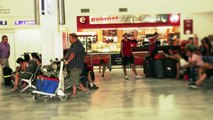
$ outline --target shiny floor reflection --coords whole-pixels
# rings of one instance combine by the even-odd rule
[[[213,80],[207,80],[200,89],[191,89],[187,88],[182,80],[164,79],[146,78],[138,80],[135,80],[133,74],[129,72],[130,80],[124,80],[123,74],[122,70],[113,70],[111,72],[107,71],[104,78],[97,72],[95,72],[96,76],[96,83],[100,88],[97,90],[90,90],[90,93],[86,95],[79,90],[77,98],[69,98],[67,101],[63,102],[58,98],[44,99],[40,98],[38,102],[34,102],[30,93],[16,93],[12,94],[10,91],[11,87],[0,86],[0,119],[3,120],[70,120],[139,120],[212,120],[213,116]],[[142,75],[142,71],[139,67],[138,70],[139,74]],[[66,93],[70,94],[70,90]]]

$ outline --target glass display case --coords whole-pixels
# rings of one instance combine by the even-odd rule
[[[78,35],[78,38],[82,43],[87,52],[93,51],[92,50],[92,44],[95,44],[97,41],[97,35]]]
[[[120,51],[120,44],[118,43],[110,43],[96,42],[98,43],[94,43],[93,42],[92,47],[91,51],[92,50],[91,52],[116,52]]]

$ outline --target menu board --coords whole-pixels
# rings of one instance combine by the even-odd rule
[[[111,65],[122,65],[122,58],[120,54],[111,54]]]

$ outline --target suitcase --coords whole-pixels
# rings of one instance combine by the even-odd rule
[[[5,86],[10,86],[11,84],[11,77],[12,69],[10,67],[6,67],[4,68],[3,69],[4,83]]]
[[[40,75],[42,76],[37,76],[36,88],[37,90],[42,92],[54,94],[55,93],[57,88],[58,88],[59,80],[58,78],[53,78],[44,76]]]
[[[175,78],[177,73],[176,64],[177,63],[175,59],[167,58],[164,60],[165,72],[165,76],[169,78]]]
[[[149,57],[151,56],[146,56],[148,57],[145,57],[145,60],[143,65],[144,71],[145,76],[148,77],[155,77],[154,65],[154,61],[153,58]]]
[[[164,64],[163,59],[156,59],[158,60],[154,60],[154,66],[155,70],[154,68],[156,76],[158,78],[164,78],[165,77],[164,68]]]

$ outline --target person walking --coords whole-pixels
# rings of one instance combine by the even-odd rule
[[[106,70],[107,67],[111,73],[111,67],[110,62],[109,58],[110,59],[109,55],[102,55],[100,56],[99,69],[99,73],[103,74],[102,75],[103,78]]]
[[[130,78],[127,76],[126,66],[130,64],[133,72],[134,72],[135,76],[135,79],[140,79],[143,77],[139,75],[138,74],[135,68],[134,61],[134,57],[132,53],[131,42],[129,38],[128,40],[128,35],[126,32],[124,35],[123,33],[123,38],[121,42],[121,50],[120,50],[122,58],[123,70],[125,76],[125,80],[126,79]]]
[[[69,79],[72,87],[72,92],[71,96],[74,97],[76,96],[77,91],[77,87],[80,86],[81,90],[85,92],[86,93],[88,93],[88,89],[85,88],[80,82],[80,76],[83,70],[84,66],[85,49],[83,46],[83,45],[78,39],[78,38],[77,34],[73,33],[69,34],[69,40],[71,44],[71,45],[65,56],[65,64],[68,64],[67,68],[68,68]]]

